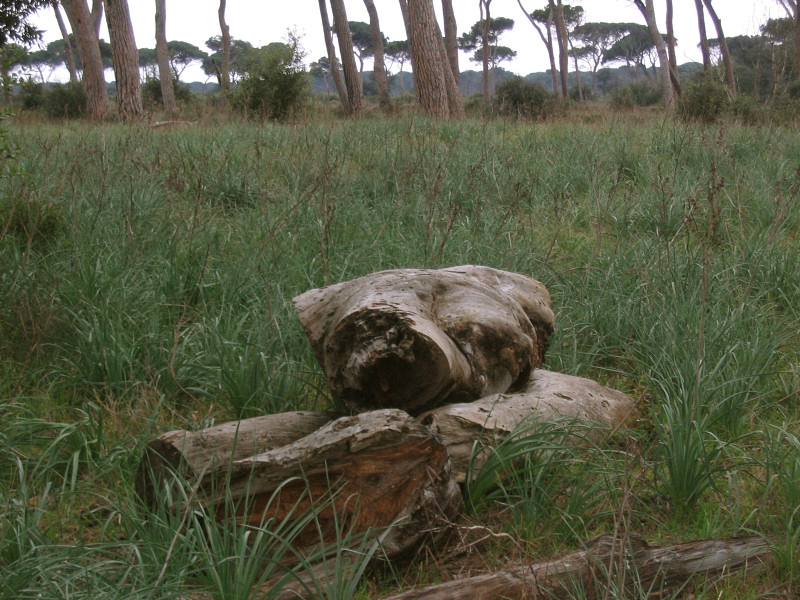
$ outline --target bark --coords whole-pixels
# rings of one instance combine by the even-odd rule
[[[307,292],[294,299],[295,308],[333,393],[350,409],[361,411],[384,407],[398,407],[415,414],[449,403],[475,400],[492,394],[518,390],[527,384],[531,370],[542,364],[554,323],[549,294],[542,284],[531,278],[486,267],[465,266],[438,270],[396,270],[379,272],[354,280]]]
[[[418,419],[443,441],[451,458],[454,478],[460,483],[466,480],[474,447],[477,441],[481,450],[475,457],[472,467],[475,471],[482,466],[489,454],[490,448],[513,432],[523,423],[544,423],[555,420],[572,419],[582,421],[580,441],[588,436],[597,439],[635,419],[637,414],[634,402],[624,393],[605,387],[594,381],[540,369],[532,371],[528,385],[518,393],[496,394],[468,403],[450,404],[422,414]]]
[[[659,59],[660,71],[664,99],[667,110],[672,110],[674,103],[674,89],[672,83],[672,79],[670,75],[669,60],[666,44],[658,28],[654,8],[653,0],[633,0],[635,4],[645,19],[651,37],[656,47]]]
[[[343,0],[331,0],[331,5],[334,22],[334,27],[337,34],[346,88],[348,93],[349,105],[349,115],[355,117],[361,116],[364,108],[364,99],[360,76],[355,60],[353,49],[352,38],[349,28],[346,11]]]
[[[127,122],[140,118],[143,112],[139,76],[139,70],[138,51],[130,18],[127,0],[104,0],[107,25],[109,32],[113,65],[116,79],[117,95],[116,103],[118,111],[123,120]]]
[[[62,0],[62,5],[69,21],[76,40],[79,55],[81,59],[83,70],[82,82],[87,96],[87,108],[92,119],[99,120],[105,118],[109,111],[109,106],[104,76],[104,70],[97,37],[86,0]]]
[[[561,83],[562,97],[566,100],[569,94],[568,85],[568,57],[567,46],[568,34],[564,17],[562,0],[558,0],[557,6],[554,6],[552,0],[549,2],[551,10],[555,12],[555,21],[558,45],[559,47],[559,59]]]
[[[226,463],[217,469],[208,471],[201,481],[199,497],[220,520],[234,511],[236,521],[257,525],[266,517],[281,520],[314,508],[316,519],[296,538],[294,546],[299,548],[334,543],[342,526],[355,533],[363,533],[370,529],[387,530],[381,546],[388,557],[398,557],[415,551],[429,535],[458,514],[462,505],[460,489],[452,478],[447,450],[426,428],[401,410],[387,409],[337,419],[293,443],[247,458]]]
[[[452,0],[442,0],[444,36],[444,41],[447,57],[455,82],[457,87],[460,82],[460,72],[458,56],[457,25],[455,14],[453,8]]]
[[[391,113],[391,104],[389,96],[389,88],[384,59],[383,41],[380,26],[378,14],[374,4],[373,0],[363,0],[367,9],[370,21],[370,29],[374,52],[374,76],[379,98],[379,104],[382,110],[386,113]]]
[[[177,106],[174,91],[172,75],[169,63],[166,32],[166,17],[165,0],[156,0],[155,24],[156,40],[156,46],[159,74],[162,96],[162,104],[168,120],[173,119],[177,111]]]
[[[57,22],[64,44],[66,64],[68,70],[71,84],[78,81],[76,65],[72,48],[69,38],[69,35],[59,8],[59,4],[58,0],[53,0],[52,4]]]
[[[490,6],[491,0],[479,0],[480,10],[480,17],[482,24],[482,43],[481,47],[482,57],[482,68],[483,94],[484,106],[488,107],[491,100],[491,95],[489,77],[489,46],[490,12]]]
[[[794,4],[794,32],[795,36],[794,59],[795,75],[799,82],[800,80],[800,7],[796,0]]]
[[[643,594],[649,597],[665,597],[667,591],[682,587],[693,578],[722,579],[735,572],[757,573],[764,570],[771,558],[768,542],[759,536],[694,541],[670,546],[651,546],[637,534],[632,533],[622,540],[610,534],[604,534],[588,542],[585,549],[550,561],[517,566],[506,570],[462,579],[390,596],[383,600],[459,600],[463,598],[479,598],[483,600],[509,598],[534,598],[565,599],[579,597],[589,600],[607,598],[610,592],[615,597],[639,597]]]
[[[702,0],[715,27],[720,47],[721,54],[726,77],[726,82],[729,90],[732,95],[736,95],[736,82],[732,57],[724,34],[721,21],[716,12],[712,4],[711,0]]]
[[[99,39],[100,32],[104,11],[104,5],[103,0],[93,0],[92,4],[91,13],[91,17],[96,37]]]
[[[706,72],[710,71],[711,67],[710,49],[706,30],[703,5],[702,0],[695,0],[696,9],[698,21],[698,27],[700,39],[700,45],[702,54],[704,71]]]
[[[529,21],[536,30],[547,49],[551,70],[553,93],[559,95],[558,70],[556,67],[552,41],[552,20],[553,12],[551,7],[548,18],[547,29],[547,36],[545,36],[535,19],[527,11],[522,4],[521,0],[517,0],[519,6]]]
[[[226,0],[220,0],[218,12],[218,18],[221,32],[222,52],[222,59],[219,71],[220,75],[220,85],[223,93],[231,92],[230,70],[231,38],[229,28],[226,22],[225,16],[226,6]]]
[[[332,76],[341,102],[346,114],[351,114],[351,112],[347,90],[343,76],[339,66],[339,62],[336,56],[335,47],[333,43],[330,24],[327,9],[327,0],[319,0],[320,13],[322,21],[322,25],[329,62],[330,71]]]
[[[146,447],[137,472],[135,485],[138,496],[151,508],[155,506],[157,497],[166,488],[177,490],[176,486],[187,484],[192,487],[204,474],[218,471],[230,463],[285,446],[315,431],[340,415],[328,412],[297,411],[259,417],[227,423],[195,432],[179,430],[168,432],[149,442]]]
[[[431,116],[442,118],[450,117],[450,98],[447,92],[447,81],[440,48],[443,44],[436,19],[432,0],[408,0],[407,4],[409,37],[408,38],[416,95],[423,112]]]
[[[464,112],[462,95],[460,89],[458,79],[453,73],[451,68],[448,68],[449,62],[444,38],[439,28],[438,23],[436,23],[436,28],[439,41],[439,46],[440,58],[442,65],[448,101],[449,116],[452,118],[460,118],[464,117]]]
[[[411,37],[410,32],[410,28],[408,16],[408,5],[407,0],[399,0],[399,3],[406,33],[406,37],[407,41]]]
[[[681,87],[678,72],[677,58],[675,48],[676,44],[674,32],[673,17],[673,0],[666,0],[666,11],[667,41],[666,39],[669,63],[669,71],[672,85],[676,95],[680,95]]]

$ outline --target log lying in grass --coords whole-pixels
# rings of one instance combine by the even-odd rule
[[[531,370],[541,365],[554,327],[554,320],[549,293],[541,283],[525,276],[480,266],[464,266],[438,270],[397,270],[378,272],[359,279],[309,291],[293,299],[297,312],[332,391],[349,408],[359,412],[384,407],[398,407],[414,415],[447,403],[472,400],[525,385]]]
[[[704,540],[662,547],[649,546],[639,535],[631,534],[622,542],[610,533],[591,540],[585,549],[551,561],[522,565],[506,570],[457,580],[391,596],[383,600],[439,600],[527,598],[565,599],[579,597],[589,599],[608,597],[604,594],[612,586],[626,589],[631,597],[662,597],[663,592],[679,588],[695,578],[717,579],[742,570],[750,572],[761,570],[771,559],[768,541],[760,537],[750,537]]]
[[[180,430],[168,432],[149,442],[146,447],[137,472],[135,485],[138,494],[149,506],[153,506],[157,495],[163,492],[162,485],[181,485],[181,481],[193,484],[201,474],[215,471],[231,462],[287,445],[317,430],[325,424],[341,415],[329,412],[297,411],[257,417],[240,421],[234,421],[195,432]]]
[[[332,421],[306,436],[291,443],[257,455],[220,465],[203,477],[198,496],[220,520],[234,515],[237,521],[258,525],[266,518],[284,519],[314,509],[316,521],[299,535],[296,543],[298,547],[335,541],[338,535],[366,532],[370,528],[381,530],[391,527],[382,542],[386,555],[397,556],[414,551],[430,531],[441,527],[442,519],[453,520],[462,505],[460,489],[452,478],[447,450],[429,431],[406,413],[395,409],[384,409]]]
[[[543,423],[560,417],[573,418],[587,424],[594,424],[598,435],[617,428],[636,417],[634,402],[624,393],[608,388],[588,379],[538,369],[533,371],[525,389],[515,393],[496,394],[473,402],[447,405],[419,415],[419,420],[443,440],[453,463],[453,473],[457,482],[465,480],[475,441],[479,440],[484,448],[494,445],[517,429],[521,424],[535,422]],[[478,468],[484,461],[486,452],[477,456],[472,468]]]

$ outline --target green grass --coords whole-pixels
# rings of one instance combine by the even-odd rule
[[[196,429],[231,418],[335,404],[293,310],[291,298],[309,289],[390,268],[481,264],[530,275],[549,286],[558,319],[546,367],[599,380],[632,394],[643,412],[642,423],[608,447],[563,448],[551,432],[529,432],[500,447],[472,489],[477,514],[500,511],[508,529],[538,550],[565,549],[596,533],[630,526],[657,540],[754,530],[771,537],[780,555],[779,566],[751,595],[775,586],[790,590],[798,576],[797,464],[800,459],[800,132],[792,128],[688,125],[661,119],[635,123],[609,113],[592,125],[561,121],[535,125],[498,121],[435,122],[417,117],[287,125],[236,123],[169,130],[78,123],[10,125],[11,157],[0,159],[0,501],[0,591],[0,597],[176,598],[194,586],[226,587],[224,576],[259,579],[239,545],[245,536],[259,536],[265,550],[277,539],[274,526],[204,537],[164,512],[147,529],[133,502],[132,479],[144,440],[174,427]],[[218,542],[239,558],[203,569]],[[355,582],[341,566],[335,596],[356,594]],[[171,540],[185,549],[160,575]],[[376,550],[363,540],[351,551],[360,557]]]

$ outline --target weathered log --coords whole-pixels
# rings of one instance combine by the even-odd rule
[[[608,431],[619,427],[636,416],[636,409],[633,400],[623,393],[588,379],[537,369],[532,372],[525,389],[515,393],[495,394],[473,402],[447,405],[422,414],[418,419],[442,440],[450,454],[455,480],[461,483],[465,480],[475,442],[479,440],[484,450],[494,445],[517,429],[523,423],[544,422],[563,417],[576,419],[592,428],[596,438]],[[489,452],[485,451],[477,454],[472,468],[480,468]]]
[[[526,385],[531,370],[542,364],[554,323],[549,293],[540,282],[525,276],[480,266],[463,266],[437,270],[395,270],[379,272],[354,280],[307,292],[293,299],[297,312],[332,391],[346,406],[357,411],[386,407],[397,407],[416,414],[447,403],[468,401]]]
[[[587,599],[604,598],[610,586],[627,590],[631,597],[661,597],[664,591],[681,587],[694,578],[701,577],[711,580],[742,570],[749,572],[761,570],[771,559],[768,542],[759,536],[750,537],[704,540],[662,547],[650,546],[637,534],[630,534],[622,541],[609,533],[590,541],[585,549],[554,560],[517,566],[507,570],[466,578],[390,596],[383,600],[438,600],[530,598],[564,599],[578,597]]]
[[[311,433],[341,415],[330,412],[298,411],[257,417],[240,421],[235,421],[193,432],[181,430],[168,432],[149,442],[146,447],[137,472],[135,486],[139,496],[152,508],[157,494],[162,492],[161,486],[166,485],[173,487],[187,483],[192,484],[204,473],[217,471],[220,466],[289,444]]]
[[[432,530],[441,528],[442,519],[454,519],[462,504],[460,489],[452,478],[447,450],[428,430],[402,410],[386,409],[337,419],[301,439],[258,455],[219,465],[205,474],[201,482],[198,496],[219,519],[234,516],[238,521],[257,525],[265,518],[294,518],[313,507],[316,519],[296,540],[296,547],[333,542],[344,532],[363,533],[372,528],[379,530],[390,528],[381,545],[388,556],[399,556],[417,549],[423,538]]]

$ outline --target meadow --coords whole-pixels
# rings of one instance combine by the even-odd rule
[[[198,429],[227,420],[300,408],[336,407],[293,309],[291,298],[309,289],[391,268],[427,268],[477,263],[528,275],[545,283],[552,295],[557,322],[545,367],[595,379],[635,397],[643,419],[603,445],[561,446],[557,428],[535,428],[505,446],[466,489],[467,523],[488,525],[495,534],[455,562],[492,568],[514,559],[553,557],[600,533],[628,529],[659,543],[757,532],[770,538],[776,561],[766,574],[716,585],[699,581],[679,593],[701,598],[795,597],[800,573],[800,134],[796,127],[686,124],[658,114],[606,113],[594,117],[534,124],[500,120],[434,121],[415,116],[349,122],[322,120],[289,125],[234,122],[162,128],[8,121],[0,174],[0,600],[31,598],[182,598],[203,589],[216,599],[249,598],[252,584],[283,574],[275,560],[291,553],[291,529],[284,523],[265,523],[261,530],[205,530],[199,513],[146,512],[132,492],[135,471],[146,440],[172,428]],[[435,580],[454,566],[432,553],[407,570],[401,566],[372,572],[362,581],[344,568],[320,585],[331,598],[374,597],[399,587]],[[377,549],[343,534],[335,553],[370,557]]]

